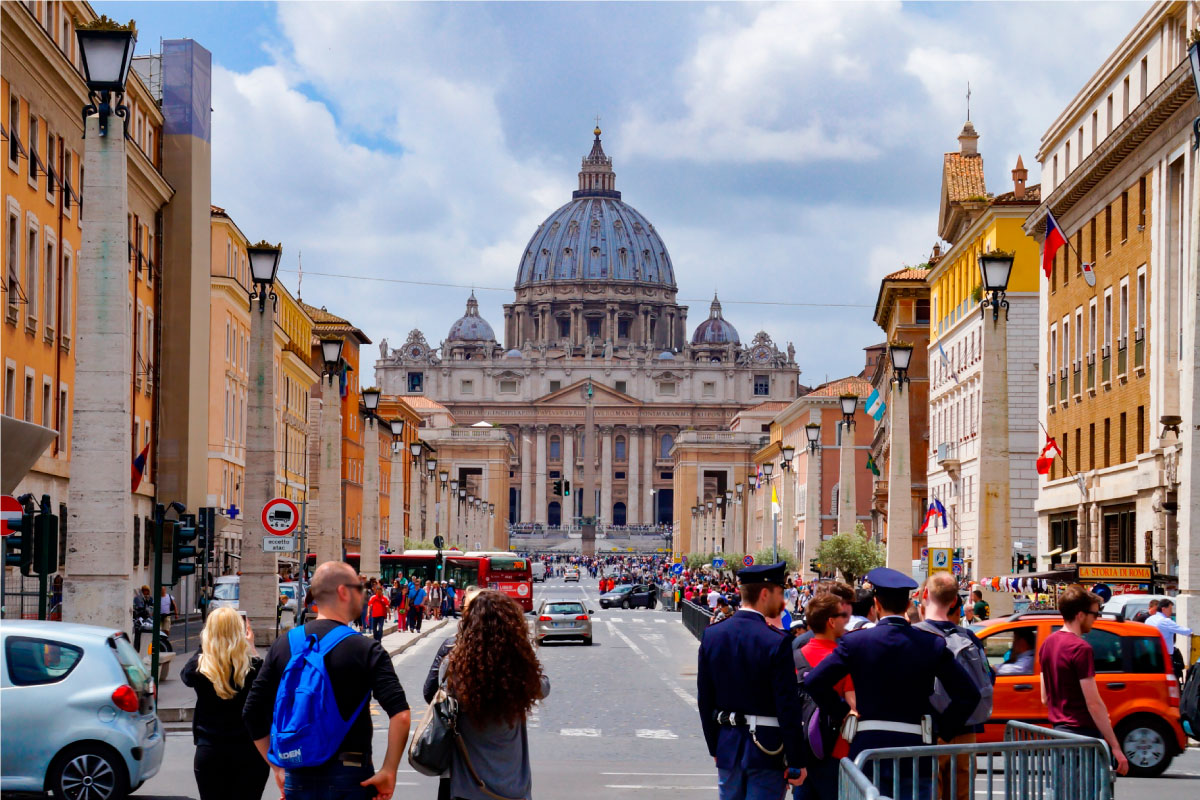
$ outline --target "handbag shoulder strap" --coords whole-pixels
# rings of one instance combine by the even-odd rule
[[[522,798],[509,798],[498,794],[492,791],[480,777],[473,766],[461,733],[456,728],[454,732],[454,738],[458,749],[472,781],[478,789],[494,800],[525,800]]]

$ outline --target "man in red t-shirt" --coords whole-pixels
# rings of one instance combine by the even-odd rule
[[[1095,678],[1094,651],[1084,637],[1091,629],[1100,612],[1101,598],[1078,585],[1072,585],[1062,593],[1058,606],[1064,621],[1063,627],[1048,636],[1041,649],[1041,700],[1048,710],[1048,719],[1056,729],[1104,739],[1115,757],[1117,774],[1122,775],[1128,772],[1128,763],[1112,728],[1107,709],[1099,693]]]
[[[382,583],[376,583],[367,604],[371,630],[376,641],[381,641],[389,607],[389,599],[383,595]]]

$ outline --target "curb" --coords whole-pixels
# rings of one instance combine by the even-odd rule
[[[430,634],[445,626],[451,621],[447,617],[440,620],[431,620],[431,624],[423,625],[420,634],[399,646],[388,650],[389,659],[397,656],[421,641]],[[157,708],[157,715],[161,724],[191,722],[194,714],[194,707],[189,706],[181,707],[161,707]],[[385,629],[385,636],[396,631],[398,627],[394,624]]]

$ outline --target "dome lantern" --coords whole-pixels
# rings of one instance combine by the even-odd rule
[[[451,326],[447,337],[447,341],[472,341],[491,342],[495,341],[494,331],[489,323],[480,316],[478,302],[472,290],[466,305],[466,313]]]
[[[691,339],[692,345],[702,347],[712,345],[740,344],[740,337],[735,327],[723,318],[721,305],[716,293],[710,307],[710,317],[702,322],[697,327]]]

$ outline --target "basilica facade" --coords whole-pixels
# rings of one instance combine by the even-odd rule
[[[487,424],[505,429],[515,448],[509,470],[507,521],[555,526],[572,524],[582,512],[584,458],[594,458],[596,511],[601,526],[668,525],[674,521],[673,445],[682,430],[726,430],[737,412],[760,403],[796,399],[799,373],[791,343],[782,351],[764,331],[744,342],[714,296],[707,317],[688,334],[687,307],[678,303],[674,268],[665,243],[648,220],[623,200],[597,127],[591,151],[583,158],[578,191],[538,227],[520,258],[513,301],[503,306],[503,344],[481,314],[473,292],[464,312],[436,347],[415,329],[398,349],[383,343],[375,366],[377,383],[386,395],[424,396],[447,407],[459,427]],[[595,443],[591,442],[584,422],[590,387]],[[550,490],[557,480],[569,481],[573,491],[564,499]]]

